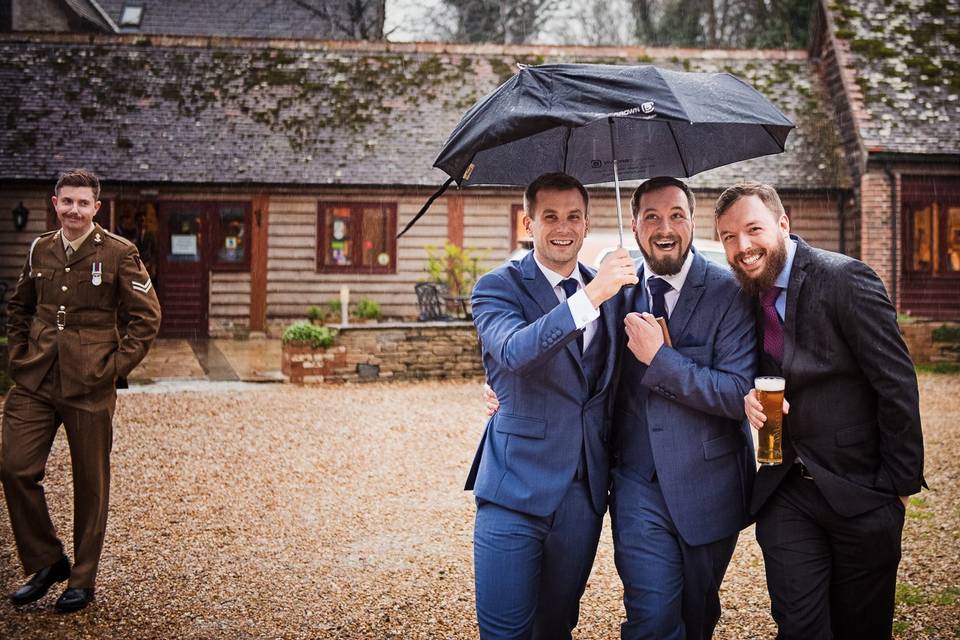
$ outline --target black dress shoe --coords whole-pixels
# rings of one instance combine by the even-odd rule
[[[67,580],[71,571],[68,558],[64,556],[54,564],[40,570],[31,577],[29,581],[9,596],[11,602],[15,605],[24,605],[38,600],[44,596],[53,584]]]
[[[55,603],[55,609],[60,612],[64,613],[77,611],[87,606],[94,598],[94,588],[71,588],[65,590]]]

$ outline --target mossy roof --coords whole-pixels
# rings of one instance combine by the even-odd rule
[[[858,121],[860,135],[868,152],[923,154],[960,154],[960,1],[951,0],[856,0],[828,3],[836,36],[847,51],[847,62],[862,93],[864,113]]]
[[[0,82],[9,92],[0,103],[0,117],[6,125],[0,135],[0,180],[49,180],[67,166],[88,166],[110,181],[177,183],[406,186],[439,184],[446,176],[431,166],[436,154],[466,108],[513,74],[517,63],[567,62],[648,63],[696,71],[730,71],[753,83],[799,125],[789,138],[786,152],[712,170],[693,178],[694,187],[720,189],[739,179],[765,180],[785,189],[828,189],[849,185],[838,138],[817,73],[802,52],[781,52],[771,60],[768,52],[699,52],[691,50],[656,50],[656,55],[586,48],[408,45],[190,40],[174,38],[147,40],[99,36],[91,38],[0,39]]]
[[[311,8],[310,4],[292,0],[154,0],[98,0],[99,4],[123,33],[210,36],[310,38],[317,39],[338,37],[331,20],[349,24],[347,3],[337,0],[324,0],[319,10]],[[141,21],[138,26],[127,26],[120,24],[124,6],[137,6],[143,9]]]

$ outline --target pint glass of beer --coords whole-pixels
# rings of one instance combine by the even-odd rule
[[[783,463],[782,450],[782,415],[785,384],[784,377],[759,377],[754,380],[757,396],[762,405],[766,420],[763,426],[758,433],[757,462],[762,465],[778,465]]]

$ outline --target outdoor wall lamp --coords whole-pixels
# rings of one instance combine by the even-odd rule
[[[24,206],[21,200],[17,207],[14,208],[12,212],[14,226],[17,232],[23,231],[27,223],[29,214],[29,210]]]

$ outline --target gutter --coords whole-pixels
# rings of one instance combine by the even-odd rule
[[[896,198],[896,178],[890,167],[889,161],[885,161],[883,165],[883,170],[890,182],[890,200],[891,212],[890,221],[891,243],[891,296],[895,309],[898,309],[898,303],[897,294],[899,274],[897,244],[897,226],[898,210]]]
[[[846,194],[842,192],[838,196],[837,215],[839,230],[839,244],[838,248],[840,253],[846,254],[846,244],[845,223],[846,213],[845,209],[846,199]]]

